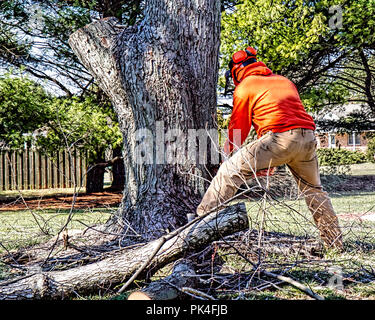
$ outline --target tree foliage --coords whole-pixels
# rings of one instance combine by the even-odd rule
[[[41,129],[48,121],[52,115],[49,108],[44,107],[49,104],[51,98],[40,85],[26,77],[14,77],[9,73],[4,77],[0,78],[0,142],[10,147],[17,148],[21,147],[26,142],[33,138],[24,134],[32,133],[36,130]]]
[[[373,136],[369,139],[368,143],[368,147],[366,155],[368,161],[375,163],[375,136]]]
[[[221,48],[222,60],[221,68],[225,67],[232,53],[249,45],[257,47],[259,59],[264,62],[276,73],[284,75],[291,79],[297,86],[308,110],[318,112],[325,108],[343,104],[348,102],[363,103],[371,113],[375,115],[374,92],[374,66],[372,57],[375,47],[375,1],[329,0],[318,0],[314,1],[302,0],[245,0],[244,2],[223,13],[222,24],[222,44]]]
[[[21,148],[24,143],[33,144],[43,151],[52,154],[57,150],[71,148],[79,149],[88,153],[92,159],[96,159],[99,153],[104,151],[109,147],[115,148],[121,146],[122,139],[115,113],[108,102],[98,100],[98,95],[87,95],[83,97],[55,97],[47,93],[43,87],[27,77],[14,74],[8,74],[0,80],[0,141],[12,148]]]
[[[91,1],[77,0],[4,0],[0,2],[0,64],[18,68],[23,67],[26,72],[37,79],[46,80],[53,91],[70,96],[80,92],[85,92],[93,80],[91,76],[74,55],[68,43],[68,38],[71,33],[96,19],[114,15],[125,24],[135,24],[140,14],[141,0],[121,0],[113,1],[97,0]]]
[[[71,98],[53,98],[49,106],[50,112],[53,116],[49,120],[46,126],[46,135],[40,136],[37,142],[38,146],[52,154],[56,149],[65,148],[73,148],[88,152],[92,162],[101,157],[103,152],[110,147],[113,149],[122,145],[122,138],[116,117],[110,104],[98,103],[96,96],[88,96],[84,98],[73,97]]]
[[[319,42],[319,35],[325,31],[325,16],[321,13],[316,14],[316,10],[315,6],[305,6],[304,1],[280,1],[260,0],[250,1],[246,0],[243,4],[238,5],[232,12],[230,11],[223,14],[222,43],[221,52],[224,56],[223,62],[227,63],[231,54],[235,51],[242,49],[248,45],[258,48],[261,59],[272,68],[276,73],[285,72],[288,66],[301,60],[309,51],[314,43]]]

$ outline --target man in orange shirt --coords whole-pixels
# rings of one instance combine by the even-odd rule
[[[305,110],[295,85],[285,77],[275,74],[262,62],[256,60],[256,49],[249,47],[247,49],[235,52],[229,65],[231,75],[236,86],[233,97],[233,110],[230,120],[228,131],[228,139],[225,144],[224,151],[228,156],[234,153],[231,157],[222,164],[217,172],[197,209],[197,214],[201,216],[218,208],[224,202],[232,198],[240,186],[253,176],[270,168],[286,164],[292,173],[298,185],[300,191],[304,196],[309,209],[318,228],[322,239],[326,247],[342,249],[342,234],[328,194],[322,190],[316,151],[315,123],[312,118]],[[259,138],[255,142],[241,147],[248,135],[252,124]]]

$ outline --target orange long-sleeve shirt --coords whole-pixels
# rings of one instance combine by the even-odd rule
[[[273,74],[271,70],[262,62],[256,62],[245,67],[239,72],[238,77],[240,83],[236,86],[233,97],[233,109],[230,120],[228,130],[228,139],[224,147],[225,154],[229,154],[235,149],[239,148],[246,139],[252,124],[259,138],[268,131],[281,132],[296,128],[303,128],[315,130],[316,127],[312,117],[306,111],[302,103],[296,87],[291,81],[282,76]]]

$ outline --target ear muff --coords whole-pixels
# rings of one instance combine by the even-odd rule
[[[248,46],[245,50],[248,54],[250,56],[256,57],[257,53],[257,50],[254,48],[249,46],[249,48]]]
[[[240,50],[242,51],[239,51],[233,54],[232,59],[235,65],[236,64],[237,64],[242,62],[246,60],[248,56],[248,53],[244,50]]]
[[[238,70],[248,65],[257,61],[256,58],[257,50],[252,47],[248,46],[245,50],[241,50],[237,52],[232,55],[232,58],[228,65],[229,69],[230,72],[235,85],[239,84],[237,77]]]
[[[233,68],[231,70],[232,78],[234,82],[235,85],[237,85],[241,82],[238,79],[238,72],[244,68],[244,67],[257,61],[254,57],[252,57],[239,64],[234,64]]]

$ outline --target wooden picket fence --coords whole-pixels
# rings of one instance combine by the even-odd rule
[[[60,151],[51,157],[43,154],[37,151],[27,150],[18,150],[4,151],[0,151],[0,191],[13,190],[25,190],[38,189],[61,188],[81,187],[85,187],[85,177],[87,165],[86,155],[76,151],[71,152],[70,154],[66,151]]]

